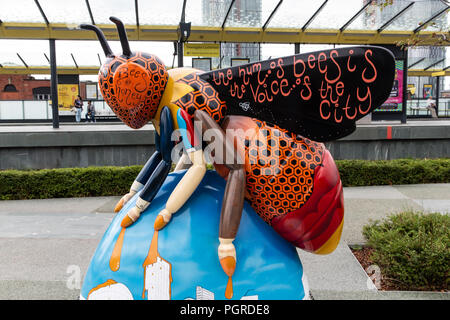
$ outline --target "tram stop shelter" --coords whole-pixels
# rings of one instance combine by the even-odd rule
[[[392,91],[400,100],[395,107],[380,108],[372,114],[372,120],[399,120],[404,123],[407,118],[428,118],[432,116],[427,108],[431,98],[438,107],[436,117],[445,118],[450,116],[449,41],[449,2],[438,0],[395,1],[381,0],[185,0],[72,0],[68,1],[48,0],[16,0],[0,2],[0,121],[52,121],[54,129],[59,126],[59,119],[69,112],[61,106],[61,91],[64,85],[74,85],[81,96],[94,100],[94,104],[107,109],[94,80],[82,86],[82,77],[96,75],[104,59],[101,48],[93,32],[79,29],[78,24],[87,23],[98,25],[114,48],[118,48],[118,34],[109,16],[116,16],[124,22],[132,49],[151,52],[160,56],[168,67],[190,66],[208,70],[303,52],[349,45],[380,45],[391,49],[397,59],[397,69],[401,72],[402,92]],[[35,88],[31,100],[13,94],[19,90],[12,79],[12,75],[41,75],[50,74],[50,85]]]

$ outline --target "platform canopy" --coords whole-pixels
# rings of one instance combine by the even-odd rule
[[[338,45],[361,44],[394,44],[414,37],[421,41],[421,45],[435,44],[434,33],[449,32],[448,2],[439,0],[418,0],[414,1],[398,0],[217,0],[17,0],[10,1],[0,0],[0,39],[20,39],[37,40],[52,39],[68,41],[77,40],[96,40],[95,33],[79,29],[78,25],[82,23],[91,23],[101,28],[109,40],[117,40],[118,36],[114,24],[109,20],[109,16],[116,16],[124,22],[130,41],[161,41],[172,42],[180,39],[180,22],[192,23],[187,42],[213,42],[289,44],[333,44]],[[29,73],[31,66],[39,66],[34,68],[33,73],[48,73],[48,57],[43,52],[39,53],[41,63],[28,63],[24,53],[18,52],[14,59],[18,61],[17,65],[5,65],[5,60],[1,56],[3,50],[0,47],[0,73],[23,72]],[[73,61],[67,72],[85,74],[96,73],[101,60],[97,46],[92,53],[88,65],[75,53],[80,49],[75,41],[72,52],[66,54],[66,58]],[[419,57],[408,64],[416,63],[413,69],[427,74],[433,71],[447,69],[446,59],[435,60],[431,57]],[[448,40],[441,45],[449,45]],[[87,49],[83,42],[83,50]]]

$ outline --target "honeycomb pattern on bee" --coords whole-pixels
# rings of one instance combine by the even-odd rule
[[[157,57],[153,55],[139,52],[135,52],[131,57],[119,56],[113,58],[109,58],[101,68],[99,72],[99,86],[104,99],[118,117],[120,119],[132,128],[140,128],[153,118],[156,113],[161,98],[168,80],[168,74],[162,61]],[[144,95],[140,98],[139,103],[129,105],[119,102],[118,95],[118,88],[114,84],[114,77],[118,68],[122,68],[126,64],[131,65],[135,64],[140,66],[146,71],[147,77],[145,80],[146,86]]]
[[[227,109],[226,103],[220,99],[217,92],[210,84],[199,78],[197,74],[192,73],[177,81],[182,82],[192,87],[194,90],[185,95],[176,101],[175,103],[186,111],[191,117],[196,110],[202,110],[208,113],[212,119],[214,119],[218,124],[225,117]]]
[[[322,143],[315,142],[298,135],[293,134],[277,126],[259,120],[253,119],[258,128],[254,137],[245,137],[244,141],[246,157],[246,187],[252,207],[269,224],[274,217],[284,215],[301,207],[310,197],[312,193],[315,168],[321,165],[324,147]]]

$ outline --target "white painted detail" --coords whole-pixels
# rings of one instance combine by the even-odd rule
[[[146,266],[145,279],[145,290],[147,290],[147,294],[148,300],[170,300],[170,264],[165,261],[159,257],[157,257],[157,261],[154,263]]]
[[[129,290],[124,284],[120,283],[114,283],[116,284],[109,285],[98,289],[89,294],[88,300],[133,300],[133,296]]]
[[[202,286],[197,286],[196,289],[196,300],[214,300],[214,293],[208,290],[201,287]]]

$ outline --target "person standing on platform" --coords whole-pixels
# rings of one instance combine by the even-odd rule
[[[426,107],[431,113],[431,117],[433,118],[437,118],[437,108],[435,102],[435,100],[430,97],[429,97],[427,101],[427,107]]]
[[[80,122],[81,120],[81,115],[83,103],[82,99],[80,95],[77,95],[77,97],[74,102],[75,106],[75,110],[76,110],[75,116],[76,122]]]

